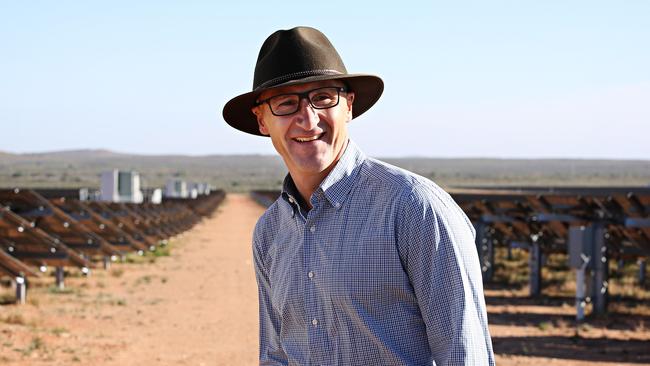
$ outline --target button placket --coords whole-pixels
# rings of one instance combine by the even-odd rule
[[[316,286],[313,282],[313,270],[317,264],[315,249],[316,236],[314,235],[316,227],[314,223],[319,210],[319,205],[312,203],[312,208],[307,214],[304,230],[304,244],[305,248],[304,267],[307,277],[303,281],[305,293],[306,308],[307,312],[305,320],[311,325],[308,334],[308,340],[311,346],[316,346],[319,344],[318,328],[319,306]]]

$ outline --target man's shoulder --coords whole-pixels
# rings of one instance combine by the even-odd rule
[[[436,191],[445,192],[437,184],[428,178],[422,176],[410,171],[377,159],[371,158],[367,158],[365,164],[365,170],[368,184],[379,184],[395,191],[404,192],[408,193],[418,191]]]
[[[401,168],[380,160],[372,158],[368,158],[365,163],[365,172],[366,180],[365,184],[369,187],[377,186],[382,187],[384,191],[392,192],[396,199],[400,199],[401,203],[411,206],[421,207],[434,206],[437,211],[439,209],[445,211],[451,208],[455,211],[459,209],[451,196],[442,188],[430,179],[405,169]]]

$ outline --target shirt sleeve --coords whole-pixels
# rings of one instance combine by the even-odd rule
[[[480,267],[474,240],[475,232],[466,216],[449,195],[437,187],[419,185],[403,195],[400,203],[402,213],[398,218],[397,244],[404,267],[412,284],[425,325],[430,349],[435,365],[494,365],[494,357],[488,327]]]
[[[282,348],[280,340],[280,319],[279,315],[272,306],[271,297],[271,291],[269,279],[258,244],[257,236],[254,234],[253,247],[253,252],[255,271],[258,287],[259,309],[259,355],[260,365],[288,365],[287,356]]]

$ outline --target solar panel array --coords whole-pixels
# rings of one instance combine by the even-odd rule
[[[650,188],[640,187],[572,187],[550,188],[523,187],[516,189],[493,188],[489,189],[450,189],[450,193],[466,213],[477,229],[477,246],[485,281],[492,278],[494,267],[494,245],[525,247],[529,252],[529,285],[531,295],[539,295],[541,291],[542,256],[550,253],[562,252],[569,254],[569,265],[576,271],[577,283],[576,303],[578,320],[582,318],[586,299],[593,299],[594,313],[606,313],[608,303],[609,261],[639,259],[640,266],[639,277],[642,282],[645,275],[646,257],[650,256]]]
[[[212,213],[225,197],[224,191],[214,191],[207,195],[202,195],[194,199],[183,199],[167,200],[160,204],[144,203],[140,204],[91,201],[80,201],[76,190],[42,190],[0,189],[0,276],[8,276],[15,282],[18,301],[25,302],[26,282],[33,277],[37,277],[49,267],[55,267],[57,286],[63,287],[63,267],[75,267],[86,273],[102,264],[107,269],[112,261],[123,259],[129,253],[135,252],[141,255],[167,243],[168,239],[189,229],[204,217]]]

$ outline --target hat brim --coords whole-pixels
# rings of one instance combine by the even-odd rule
[[[291,85],[295,85],[318,81],[329,80],[340,80],[346,83],[350,90],[355,93],[355,97],[353,107],[353,118],[360,116],[375,104],[383,92],[384,85],[382,79],[377,76],[365,74],[344,74],[340,75],[319,75],[291,81],[246,93],[236,97],[227,102],[223,109],[223,118],[232,127],[247,133],[260,136],[266,136],[260,133],[256,117],[251,110],[259,96],[263,92],[268,90]]]

